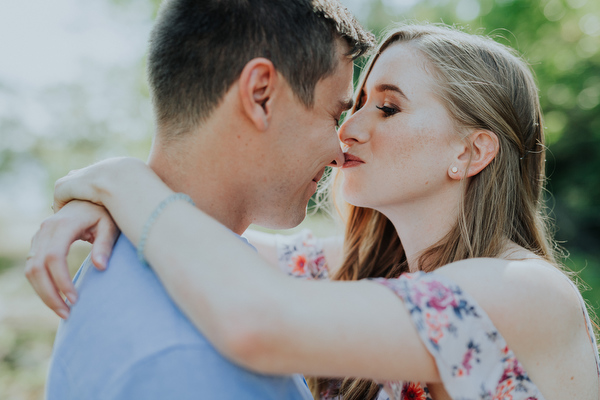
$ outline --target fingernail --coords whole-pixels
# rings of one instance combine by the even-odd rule
[[[104,255],[100,255],[99,258],[99,263],[98,267],[102,269],[102,270],[106,269],[108,262],[108,257]]]
[[[69,312],[67,310],[61,309],[57,311],[58,315],[63,319],[67,320],[69,316]]]
[[[77,300],[77,295],[73,293],[69,293],[65,295],[71,304],[75,304]]]

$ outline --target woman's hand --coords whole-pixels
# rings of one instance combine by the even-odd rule
[[[139,240],[139,231],[143,222],[158,203],[172,192],[148,166],[140,160],[132,158],[112,158],[85,168],[73,171],[56,182],[53,208],[57,213],[44,221],[32,241],[31,249],[27,260],[25,274],[34,288],[45,304],[63,318],[67,318],[69,314],[68,306],[61,297],[60,293],[64,294],[73,305],[76,301],[77,295],[68,270],[66,259],[71,244],[77,240],[84,240],[93,243],[91,258],[97,269],[105,269],[119,230],[112,217],[120,216],[122,222],[132,218],[133,241]]]
[[[72,171],[64,177],[59,179],[55,184],[53,209],[56,213],[70,201],[75,199],[88,201],[100,205],[104,205],[106,200],[112,193],[110,189],[117,187],[135,186],[139,181],[140,174],[154,174],[150,168],[144,163],[138,159],[126,157],[108,159],[84,168]]]
[[[94,265],[101,270],[106,268],[114,244],[120,231],[105,208],[86,201],[71,201],[58,212],[45,220],[33,238],[30,252],[26,262],[25,275],[37,293],[48,307],[54,311],[62,318],[66,319],[69,314],[69,308],[59,294],[63,293],[73,305],[77,299],[77,294],[69,273],[66,260],[71,244],[77,240],[83,240],[93,243],[91,258]]]

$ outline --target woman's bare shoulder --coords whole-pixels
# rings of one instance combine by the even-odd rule
[[[440,268],[435,272],[446,276],[460,286],[463,290],[471,295],[487,314],[513,350],[524,358],[534,358],[551,350],[558,352],[557,345],[564,349],[575,337],[581,337],[584,322],[581,303],[577,290],[570,282],[568,277],[553,264],[536,257],[517,260],[489,259],[484,258],[464,260]]]
[[[501,319],[507,318],[513,321],[517,321],[522,318],[526,321],[533,322],[529,318],[533,316],[543,325],[556,323],[558,318],[563,319],[581,315],[581,303],[575,288],[564,273],[554,265],[542,259],[532,258],[512,260],[489,258],[479,258],[464,260],[450,264],[439,269],[435,272],[446,276],[475,298],[478,303],[487,311],[495,322],[494,316]]]

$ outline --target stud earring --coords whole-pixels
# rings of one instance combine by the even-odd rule
[[[456,173],[458,172],[458,168],[456,167],[452,167],[451,170],[452,173]]]

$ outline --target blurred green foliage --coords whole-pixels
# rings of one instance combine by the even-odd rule
[[[0,275],[6,270],[14,266],[15,262],[10,258],[2,256],[0,256]]]

